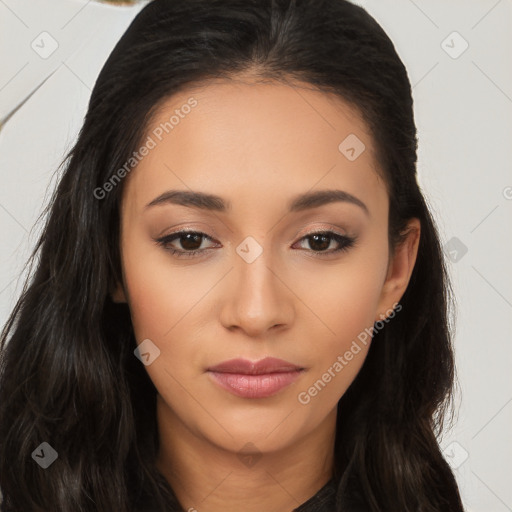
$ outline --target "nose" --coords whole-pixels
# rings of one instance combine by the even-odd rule
[[[228,330],[241,330],[249,337],[264,337],[268,331],[289,328],[293,320],[295,312],[293,301],[294,294],[290,289],[285,277],[281,275],[279,271],[270,259],[270,251],[263,250],[262,254],[255,260],[249,263],[234,253],[234,268],[229,277],[229,282],[224,291],[224,298],[221,310],[221,322]]]

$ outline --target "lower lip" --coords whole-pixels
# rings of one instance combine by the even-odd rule
[[[298,379],[302,374],[304,370],[297,371],[254,375],[225,373],[210,371],[208,372],[217,384],[228,391],[238,396],[246,398],[265,398],[274,395]]]

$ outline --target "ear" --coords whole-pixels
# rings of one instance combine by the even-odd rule
[[[111,288],[110,295],[112,299],[113,302],[118,303],[126,303],[127,301],[125,292],[124,287],[121,283],[117,282],[113,288]]]
[[[421,232],[421,224],[418,218],[411,218],[405,230],[405,238],[396,248],[389,262],[387,276],[382,288],[381,296],[379,300],[375,321],[382,320],[393,310],[393,306],[400,301],[409,283],[416,260]]]

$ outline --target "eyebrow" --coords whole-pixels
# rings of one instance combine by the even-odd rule
[[[226,212],[231,209],[231,203],[216,195],[196,191],[178,190],[169,190],[158,196],[145,206],[145,210],[156,205],[173,204],[213,211],[222,212]],[[297,212],[319,207],[332,202],[344,202],[353,204],[359,207],[369,216],[369,211],[366,205],[359,199],[353,195],[345,191],[334,189],[316,191],[304,193],[293,198],[288,205],[289,212]]]

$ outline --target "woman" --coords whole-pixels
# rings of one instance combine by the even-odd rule
[[[3,511],[179,511],[463,511],[455,479],[435,440],[451,398],[454,368],[448,320],[450,290],[436,228],[416,180],[416,133],[408,75],[385,31],[363,9],[342,0],[154,0],[140,11],[107,60],[95,85],[84,124],[48,210],[48,221],[33,255],[36,269],[3,332],[0,386],[0,485]]]

